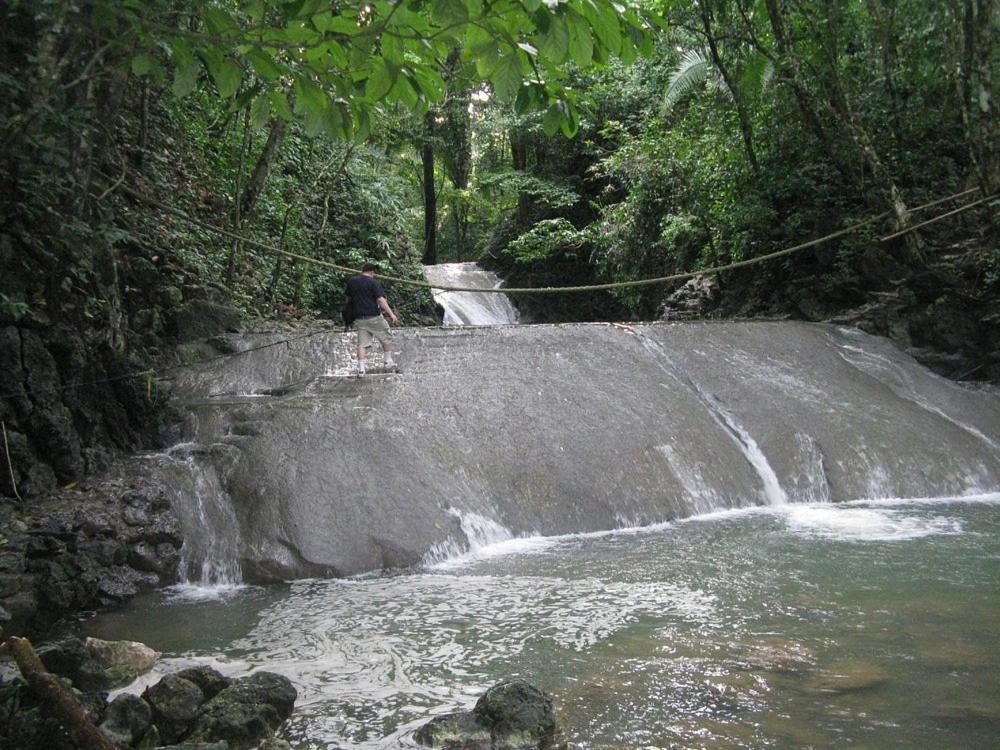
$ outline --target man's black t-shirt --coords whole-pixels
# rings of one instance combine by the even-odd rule
[[[346,293],[351,302],[353,312],[356,319],[373,317],[381,314],[376,300],[385,295],[378,281],[370,276],[359,275],[348,279],[346,286]]]

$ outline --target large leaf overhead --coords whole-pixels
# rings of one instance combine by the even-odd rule
[[[339,137],[357,132],[379,107],[397,104],[420,113],[444,96],[441,65],[456,49],[500,100],[518,101],[518,108],[546,109],[550,128],[556,116],[565,132],[575,131],[575,114],[563,86],[567,61],[585,69],[616,56],[631,60],[647,43],[655,20],[634,5],[583,0],[500,0],[488,4],[478,0],[380,0],[332,4],[318,0],[285,2],[254,0],[171,3],[164,0],[125,3],[117,7],[97,6],[96,14],[118,28],[136,48],[132,71],[137,75],[151,75],[165,67],[173,70],[173,91],[181,97],[192,91],[201,70],[205,70],[223,99],[246,92],[265,101],[254,110],[288,117],[287,94],[294,93],[294,112],[311,130]],[[519,94],[528,79],[535,89],[527,97]]]

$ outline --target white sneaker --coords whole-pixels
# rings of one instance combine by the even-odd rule
[[[358,363],[356,367],[356,375],[361,376],[366,373],[366,369],[364,363]]]
[[[386,369],[391,369],[396,367],[396,363],[392,357],[386,357],[384,360],[384,365]]]

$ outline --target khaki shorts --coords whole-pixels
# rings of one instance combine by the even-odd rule
[[[377,339],[383,347],[391,344],[391,332],[389,324],[381,314],[377,316],[358,319],[354,321],[354,326],[357,331],[358,339],[357,346],[360,348],[367,348]]]

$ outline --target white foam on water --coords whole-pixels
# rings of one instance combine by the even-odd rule
[[[247,584],[230,582],[226,583],[214,583],[182,582],[164,589],[166,603],[185,603],[209,601],[222,601],[241,594],[256,587]]]
[[[448,513],[458,519],[461,531],[465,538],[465,542],[451,538],[442,543],[435,544],[424,557],[423,565],[431,569],[445,569],[479,559],[529,551],[537,548],[544,537],[539,536],[525,537],[515,537],[514,533],[498,522],[478,513],[450,508]]]
[[[720,510],[678,519],[677,524],[711,522],[761,514],[783,518],[789,531],[801,535],[850,541],[899,541],[937,535],[963,534],[964,528],[961,520],[942,516],[920,517],[905,514],[895,508],[965,504],[1000,504],[1000,491],[977,494],[928,497],[862,499],[844,502],[754,506]],[[659,524],[634,531],[656,531],[671,524]]]
[[[786,512],[786,523],[789,531],[803,536],[827,538],[842,541],[897,541],[915,539],[935,535],[947,535],[963,533],[963,525],[959,519],[938,516],[928,517],[909,516],[899,511],[851,507],[845,508],[832,505],[791,507]]]
[[[670,521],[641,525],[619,516],[620,527],[610,529],[546,536],[538,534],[518,536],[495,521],[475,513],[449,509],[449,513],[459,519],[462,530],[468,541],[468,547],[452,538],[443,543],[434,545],[422,561],[422,568],[432,571],[445,571],[455,569],[478,561],[507,555],[544,553],[558,546],[585,540],[622,535],[657,533],[675,526],[675,522]]]
[[[475,513],[449,510],[458,519],[469,542],[467,547],[452,539],[433,547],[423,560],[423,567],[430,571],[449,571],[483,560],[509,555],[545,553],[559,546],[587,540],[626,535],[656,534],[676,527],[680,524],[712,522],[762,514],[783,518],[789,531],[799,535],[847,541],[900,541],[936,535],[963,534],[964,528],[960,520],[941,516],[921,517],[906,515],[899,511],[880,508],[968,503],[1000,504],[1000,491],[958,496],[864,499],[833,503],[828,502],[772,504],[715,510],[669,521],[640,525],[618,519],[623,525],[612,529],[547,536],[537,535],[517,536],[497,522]]]
[[[938,505],[966,503],[995,504],[1000,503],[1000,492],[986,492],[966,495],[913,498],[883,498],[851,501],[838,504],[845,506],[861,506],[882,507],[905,506]]]

